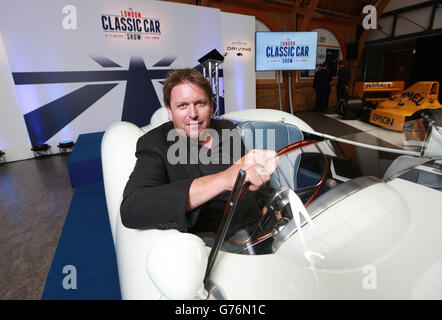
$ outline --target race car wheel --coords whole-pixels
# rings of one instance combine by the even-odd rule
[[[345,113],[346,107],[346,99],[343,98],[339,100],[337,104],[337,113],[341,116],[343,117]]]
[[[370,115],[371,111],[375,109],[375,107],[370,103],[365,103],[363,107],[360,110],[358,114],[358,118],[359,120],[364,122],[369,123]]]
[[[349,120],[354,120],[358,118],[358,114],[363,105],[363,101],[361,98],[357,97],[346,97],[348,98],[343,98],[339,100],[337,107],[339,115],[344,119]]]

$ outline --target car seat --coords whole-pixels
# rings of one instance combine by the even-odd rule
[[[286,146],[295,142],[302,141],[304,138],[302,131],[294,125],[286,123],[259,121],[247,121],[236,124],[241,134],[247,152],[253,149],[268,149],[276,151]],[[300,151],[295,151],[288,154],[284,161],[280,158],[280,165],[273,175],[270,181],[272,187],[278,188],[282,186],[288,186],[295,191],[298,185],[297,178],[301,155]],[[292,179],[287,180],[288,177]]]

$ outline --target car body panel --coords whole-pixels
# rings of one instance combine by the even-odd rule
[[[286,123],[294,125],[304,132],[311,133],[316,133],[311,126],[301,119],[289,113],[283,112],[279,110],[269,109],[245,109],[243,110],[234,111],[223,115],[222,116],[223,119],[239,121],[260,121],[279,122]]]
[[[366,101],[369,101],[374,103],[386,100],[391,96],[404,90],[405,81],[384,81],[382,82],[358,82],[355,84],[355,88],[354,92],[355,96],[362,98]]]
[[[419,179],[413,182],[393,177],[385,182],[379,179],[370,184],[355,183],[356,179],[348,180],[320,196],[307,208],[313,216],[313,224],[306,224],[282,243],[273,254],[249,255],[220,251],[209,278],[223,294],[226,299],[430,299],[442,299],[442,203],[441,191],[421,185]],[[184,263],[168,263],[168,271],[154,275],[149,272],[148,261],[157,246],[173,238],[178,242],[197,235],[187,235],[182,238],[177,230],[142,230],[128,229],[122,225],[119,210],[123,189],[136,160],[134,153],[137,140],[145,132],[129,123],[121,122],[107,129],[102,146],[103,172],[110,223],[116,251],[122,299],[161,299],[174,297],[166,294],[156,285],[177,270],[177,274],[185,274]],[[256,121],[271,121],[297,124],[303,131],[318,134],[294,116],[278,110],[244,110],[230,114],[232,119]],[[440,126],[433,127],[422,156],[441,160],[442,132]],[[402,154],[397,150],[382,150],[374,151],[379,158],[377,163],[367,158],[368,152],[352,152],[364,165],[375,168],[388,160],[384,152]],[[334,143],[349,143],[348,148],[373,148],[358,142],[357,136],[339,138],[322,135],[324,139]],[[346,193],[338,192],[339,199],[333,198],[333,191],[348,183],[356,185]],[[442,176],[439,163],[439,169],[426,169]],[[421,159],[421,152],[412,156]],[[201,246],[208,253],[212,248]],[[328,204],[320,207],[321,199]],[[367,171],[360,172],[362,176],[368,175]]]
[[[213,271],[212,280],[217,284],[227,299],[401,299],[418,298],[423,295],[429,298],[442,299],[441,291],[426,289],[421,283],[432,269],[437,270],[442,260],[442,234],[439,230],[442,222],[442,200],[438,191],[400,179],[396,179],[389,182],[372,185],[342,200],[314,219],[314,225],[307,224],[302,228],[306,242],[302,243],[299,231],[291,236],[274,254],[255,256],[246,256],[222,252]],[[305,258],[306,247],[317,255],[314,265]],[[440,286],[442,279],[435,273],[432,286]]]

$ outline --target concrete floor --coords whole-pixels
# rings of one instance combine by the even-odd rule
[[[296,113],[295,115],[311,126],[315,130],[322,133],[331,135],[341,137],[360,132],[360,130],[356,129],[341,122],[335,119],[326,116],[322,113],[308,111]]]
[[[3,164],[0,169],[0,299],[40,299],[70,204],[73,193],[67,168],[67,156],[55,155],[46,158],[26,160]]]

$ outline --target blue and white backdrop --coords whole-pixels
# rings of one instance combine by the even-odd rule
[[[162,105],[162,83],[168,70],[175,68],[196,67],[198,59],[214,48],[224,54],[232,43],[239,41],[251,48],[240,55],[227,55],[224,65],[225,87],[229,88],[228,92],[221,91],[226,111],[255,107],[254,40],[254,17],[226,14],[217,9],[157,1],[129,0],[19,0],[0,2],[0,92],[2,96],[0,126],[0,150],[6,151],[7,160],[12,161],[32,157],[30,150],[31,145],[47,143],[54,149],[61,140],[76,140],[79,134],[102,131],[116,121],[123,120],[142,126],[146,125],[154,111]]]

